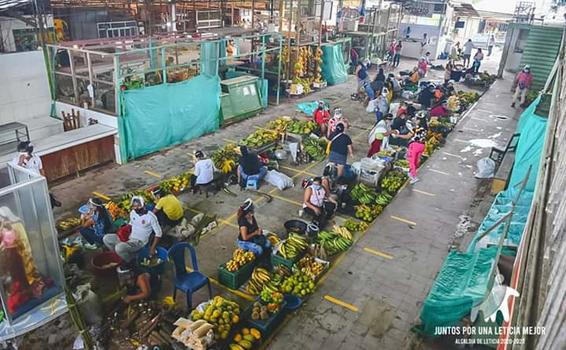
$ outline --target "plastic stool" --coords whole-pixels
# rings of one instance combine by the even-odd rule
[[[247,178],[246,185],[246,189],[258,190],[259,184],[259,177],[257,176],[250,176]]]

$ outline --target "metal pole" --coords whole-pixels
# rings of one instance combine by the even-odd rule
[[[510,29],[506,34],[505,44],[504,45],[502,54],[497,74],[498,78],[502,78],[506,64],[506,63],[511,45],[512,40],[515,32],[515,28],[512,24],[509,29]]]
[[[286,63],[287,67],[286,88],[290,87],[289,86],[289,82],[291,79],[291,46],[291,40],[293,21],[293,0],[289,0],[290,5],[289,16],[289,20],[288,27],[289,25],[287,36],[287,45],[288,49],[287,51],[288,55],[288,59]]]
[[[90,85],[93,92],[93,96],[91,96],[91,107],[94,107],[95,105],[95,93],[93,81],[93,75],[92,64],[91,60],[90,53],[86,53],[87,60],[87,64],[89,79],[89,85]]]
[[[162,83],[166,83],[167,81],[167,77],[166,58],[166,54],[165,47],[162,47],[161,49],[161,53],[162,79]],[[176,63],[178,64],[178,60]]]
[[[252,31],[255,27],[254,28],[255,14],[255,0],[252,0],[252,6],[251,13],[252,11],[251,18],[251,23]]]
[[[283,42],[282,37],[279,37],[279,60],[278,65],[277,84],[277,91],[276,104],[279,105],[280,99],[281,76],[282,54]],[[281,2],[284,0],[280,0]]]
[[[324,19],[324,10],[325,0],[320,0],[321,2],[321,8],[320,6],[321,12],[320,18],[319,35],[318,45],[320,48],[322,41],[322,31]]]
[[[67,50],[69,57],[70,66],[72,82],[74,95],[75,97],[75,103],[79,104],[79,98],[78,89],[75,71],[74,63],[73,59],[72,50],[68,49]]]
[[[286,0],[279,0],[279,32],[282,33],[283,33],[283,27],[284,9],[284,5]]]

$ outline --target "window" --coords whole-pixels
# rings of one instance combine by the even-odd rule
[[[526,44],[528,38],[529,30],[530,29],[520,29],[515,45],[514,52],[518,53],[522,53]]]
[[[39,45],[35,34],[34,29],[16,29],[12,31],[14,39],[15,47],[17,52],[26,51],[32,51],[37,49]]]

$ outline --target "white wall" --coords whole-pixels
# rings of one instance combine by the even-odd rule
[[[98,121],[100,124],[112,127],[118,129],[117,117],[107,114],[90,109],[87,109],[66,103],[56,101],[56,112],[58,117],[62,118],[62,112],[69,113],[74,109],[75,113],[80,112],[80,122],[81,126],[86,126],[88,123],[88,119],[91,118]]]
[[[2,86],[0,96],[0,125],[16,121],[26,124],[29,128],[32,140],[52,135],[62,130],[62,123],[50,117],[51,98],[44,59],[42,51],[31,51],[18,53],[0,54],[0,77]]]

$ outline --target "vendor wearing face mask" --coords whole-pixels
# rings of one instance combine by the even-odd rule
[[[239,230],[238,241],[238,245],[241,249],[252,252],[258,257],[271,248],[271,243],[263,234],[263,230],[258,225],[254,213],[255,209],[252,199],[247,199],[240,207],[237,214]]]
[[[328,126],[329,118],[330,120],[330,115],[329,111],[325,108],[325,104],[323,101],[319,101],[318,106],[313,115],[314,120],[320,128],[320,135],[325,136],[327,135]]]
[[[328,219],[334,214],[337,205],[335,200],[330,197],[330,193],[328,193],[322,185],[322,177],[315,177],[310,185],[305,189],[303,207],[304,211],[313,216],[313,222],[317,223],[320,228],[324,227]]]
[[[142,249],[149,241],[152,233],[156,233],[150,248],[150,254],[152,257],[155,253],[157,244],[162,236],[162,231],[157,218],[154,213],[146,209],[144,201],[142,197],[134,196],[131,203],[132,210],[130,214],[130,218],[131,232],[127,241],[121,241],[117,234],[108,234],[104,236],[103,241],[107,247],[118,255],[127,263],[131,262],[135,257],[138,251]]]

